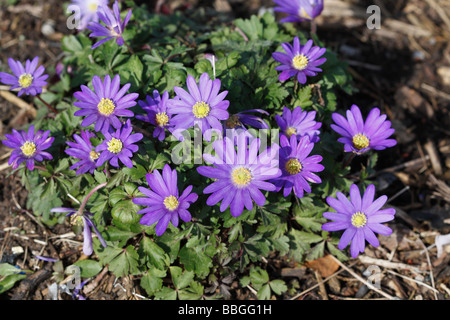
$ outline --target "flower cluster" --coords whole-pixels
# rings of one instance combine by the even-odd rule
[[[217,206],[222,213],[228,209],[232,217],[240,217],[245,210],[251,211],[256,206],[264,206],[271,191],[297,200],[312,192],[313,185],[322,183],[319,173],[325,170],[319,145],[324,117],[316,111],[296,106],[292,109],[285,106],[280,114],[272,115],[281,134],[279,142],[266,145],[251,129],[267,130],[272,127],[262,118],[270,113],[262,108],[245,110],[230,114],[230,101],[225,99],[234,86],[223,89],[221,79],[212,78],[205,71],[197,78],[191,74],[186,75],[185,87],[175,86],[163,92],[154,90],[141,101],[137,92],[129,92],[132,83],[121,84],[120,75],[93,76],[91,81],[74,93],[74,106],[78,108],[71,116],[80,117],[82,130],[73,134],[73,141],[66,141],[65,153],[73,158],[70,168],[77,175],[93,175],[97,169],[109,172],[110,166],[120,170],[122,166],[133,168],[136,163],[133,159],[145,137],[136,126],[149,124],[153,131],[153,143],[166,146],[166,132],[183,142],[185,130],[198,127],[212,152],[201,154],[205,163],[191,172],[212,180],[203,189],[207,206]],[[337,199],[328,196],[326,203],[337,212],[324,212],[323,217],[334,221],[322,225],[325,231],[344,231],[338,247],[343,250],[351,241],[350,250],[353,258],[365,250],[365,239],[373,246],[379,245],[375,233],[387,235],[391,229],[381,224],[394,219],[395,209],[381,209],[387,199],[386,195],[374,200],[376,186],[370,185],[362,197],[357,185],[350,186],[350,201],[341,192],[337,192]],[[145,206],[136,213],[141,214],[140,225],[154,226],[156,236],[162,236],[171,225],[176,228],[181,220],[188,223],[194,218],[189,208],[200,199],[192,184],[179,189],[178,171],[165,162],[160,173],[154,166],[145,176],[148,187],[137,187],[143,196],[134,196],[127,200],[138,206]],[[359,108],[354,104],[346,113],[346,117],[333,112],[331,129],[342,136],[336,140],[344,144],[343,151],[361,156],[370,150],[382,150],[395,145],[396,141],[389,138],[395,131],[378,108],[371,109],[365,122]],[[272,52],[273,60],[282,64],[274,68],[281,72],[277,77],[281,83],[293,77],[295,88],[306,85],[308,78],[318,76],[322,69],[318,68],[328,60],[323,57],[327,49],[315,46],[312,38],[301,45],[299,37],[293,37],[293,43],[280,43],[285,52]],[[92,46],[92,50],[113,38],[120,47],[125,44],[123,37],[125,28],[132,16],[131,10],[121,19],[118,0],[109,8],[106,0],[74,1],[82,7],[81,28],[92,30],[91,37],[105,37]],[[45,150],[51,147],[54,140],[49,131],[36,130],[32,124],[27,131],[13,131],[2,144],[13,149],[8,163],[16,170],[23,161],[29,170],[34,170],[36,161],[52,160],[53,156]],[[9,65],[13,74],[0,73],[0,80],[14,89],[20,89],[18,94],[36,95],[41,93],[47,78],[36,57],[24,65],[9,58]],[[92,214],[83,209],[92,193],[108,184],[104,183],[92,189],[78,210],[62,207],[53,208],[52,212],[68,213],[75,225],[82,227],[84,236],[83,252],[89,256],[93,251],[91,229],[95,232],[101,244],[106,248],[106,242],[94,224]],[[323,10],[323,1],[293,1],[275,0],[275,10],[290,14],[283,21],[313,20]]]

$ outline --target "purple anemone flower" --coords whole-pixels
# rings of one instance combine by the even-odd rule
[[[120,76],[116,75],[111,82],[110,75],[106,75],[103,82],[100,77],[94,75],[92,82],[95,93],[85,85],[81,85],[81,91],[75,92],[74,97],[81,101],[75,101],[74,105],[80,109],[73,114],[76,116],[87,116],[80,124],[84,127],[89,126],[95,122],[95,132],[101,131],[103,133],[109,130],[111,125],[116,129],[120,128],[122,124],[118,117],[133,117],[134,113],[127,109],[136,105],[136,99],[140,96],[136,93],[132,93],[125,95],[131,85],[130,83],[125,84],[120,90]]]
[[[332,118],[336,124],[331,124],[331,128],[343,137],[339,138],[338,141],[344,144],[344,148],[345,152],[353,152],[357,154],[365,153],[371,149],[378,150],[382,150],[389,147],[395,146],[398,143],[393,139],[387,139],[396,131],[391,126],[391,122],[386,120],[386,115],[380,115],[380,110],[377,108],[373,108],[368,115],[366,121],[364,122],[360,109],[356,105],[352,105],[351,109],[346,111],[347,119],[338,113],[333,113]]]
[[[315,143],[320,140],[319,136],[322,123],[315,121],[316,111],[309,111],[311,112],[304,111],[298,106],[292,111],[288,108],[284,106],[282,116],[278,115],[275,116],[275,119],[282,132],[282,135],[286,135],[289,139],[293,134],[299,139],[304,136],[308,136],[311,142]]]
[[[350,249],[352,258],[355,258],[365,250],[365,239],[375,248],[380,244],[375,234],[389,235],[393,232],[390,228],[382,224],[394,219],[395,211],[393,208],[381,209],[387,200],[387,196],[383,195],[374,201],[375,189],[375,185],[369,185],[361,198],[361,196],[358,186],[354,184],[350,186],[350,201],[342,192],[337,192],[337,199],[328,197],[326,202],[337,212],[326,212],[322,215],[326,218],[335,221],[326,223],[321,228],[326,231],[344,231],[337,247],[342,250],[351,242]]]
[[[122,36],[126,26],[130,19],[132,14],[132,10],[130,9],[122,23],[121,19],[118,1],[116,0],[113,6],[113,10],[106,6],[99,6],[97,14],[99,18],[106,26],[103,25],[98,22],[91,22],[87,28],[92,31],[89,37],[106,37],[93,45],[92,49],[96,48],[107,41],[112,39],[116,39],[116,43],[120,46],[124,45],[124,40]]]
[[[311,193],[311,188],[308,182],[315,183],[321,183],[321,179],[313,172],[319,172],[324,170],[324,166],[318,163],[322,161],[322,156],[316,155],[309,156],[314,146],[314,143],[310,143],[309,139],[306,135],[299,140],[298,142],[296,137],[292,135],[289,141],[285,136],[281,136],[280,141],[280,167],[283,175],[271,181],[276,185],[276,191],[283,189],[283,196],[287,197],[293,189],[295,195],[300,198],[304,196],[304,191]]]
[[[214,205],[221,201],[220,209],[221,213],[230,207],[231,215],[235,217],[242,215],[244,207],[248,210],[253,210],[253,201],[260,206],[264,206],[266,199],[264,195],[260,190],[271,191],[276,191],[275,185],[267,181],[281,175],[281,171],[278,167],[278,152],[279,146],[274,144],[258,155],[260,144],[260,139],[256,138],[249,143],[246,135],[242,134],[237,137],[237,153],[235,150],[235,142],[227,137],[222,140],[214,141],[213,145],[216,155],[203,154],[205,161],[215,166],[201,166],[197,168],[199,174],[217,180],[204,189],[204,194],[211,194],[205,203],[210,206]]]
[[[42,88],[47,85],[46,79],[48,78],[48,75],[43,75],[45,69],[42,65],[38,67],[39,57],[35,57],[32,61],[26,59],[25,68],[20,61],[16,61],[11,58],[8,59],[8,63],[13,74],[13,75],[4,72],[0,72],[0,81],[7,85],[11,85],[10,91],[19,88],[18,97],[25,93],[27,95],[32,95],[34,96],[42,92]]]
[[[12,135],[8,134],[4,134],[7,140],[2,141],[3,144],[8,147],[14,149],[11,154],[8,162],[15,170],[22,162],[26,161],[26,165],[29,170],[34,170],[35,161],[42,161],[46,159],[50,160],[53,159],[52,155],[44,150],[48,149],[52,144],[55,138],[50,136],[49,138],[50,130],[47,131],[39,130],[35,133],[35,129],[34,125],[30,125],[27,132],[23,131],[12,130]]]
[[[261,118],[255,115],[248,113],[258,113],[266,115],[270,115],[267,111],[260,109],[250,109],[234,114],[230,115],[228,119],[223,122],[224,129],[224,134],[230,138],[239,136],[241,134],[245,134],[251,139],[255,138],[254,137],[251,132],[255,130],[252,129],[248,130],[246,126],[247,125],[257,129],[270,129],[266,122]]]
[[[148,173],[146,176],[147,183],[152,190],[142,187],[137,188],[146,196],[133,199],[133,203],[138,205],[149,206],[136,213],[145,215],[140,219],[140,224],[145,225],[152,225],[157,222],[155,229],[156,234],[160,236],[165,232],[170,221],[174,227],[178,227],[180,217],[185,222],[191,221],[191,215],[188,209],[192,203],[196,202],[198,198],[197,193],[191,193],[193,186],[189,185],[180,195],[177,185],[177,170],[171,170],[170,166],[166,164],[163,169],[161,175],[158,170],[154,170],[153,173]]]
[[[170,133],[173,127],[171,123],[172,113],[168,106],[169,98],[169,94],[166,90],[161,97],[158,91],[154,89],[153,94],[153,99],[151,96],[147,96],[145,101],[139,101],[138,103],[146,113],[146,115],[136,115],[137,119],[150,123],[156,127],[153,133],[154,138],[158,137],[158,140],[161,141],[165,139],[165,132],[166,128]]]
[[[65,151],[67,154],[80,160],[70,167],[71,171],[77,168],[76,175],[83,174],[89,171],[92,175],[96,167],[96,162],[99,156],[99,153],[95,152],[95,149],[89,139],[96,136],[87,130],[85,131],[81,130],[81,137],[76,134],[72,135],[76,142],[67,141],[66,143],[70,148],[66,149]]]
[[[79,30],[85,29],[90,22],[98,22],[99,18],[97,13],[99,6],[106,7],[108,4],[108,0],[72,0],[72,3],[68,6],[69,10],[75,6],[78,8],[80,16],[79,19],[80,19],[77,28]]]
[[[273,0],[278,6],[274,7],[274,11],[282,12],[288,14],[288,16],[280,20],[280,22],[300,22],[306,20],[312,20],[319,15],[320,15],[323,10],[324,6],[323,0]]]
[[[275,67],[275,70],[282,71],[279,76],[279,81],[284,81],[296,75],[299,83],[305,84],[307,80],[307,76],[315,76],[323,70],[317,67],[326,62],[326,58],[319,58],[326,52],[326,48],[321,48],[317,46],[313,46],[313,40],[308,40],[304,46],[300,45],[299,37],[295,37],[293,41],[293,46],[289,43],[282,43],[281,45],[286,53],[278,52],[274,52],[272,55],[273,59],[282,64],[279,66]]]
[[[200,77],[198,86],[193,76],[188,75],[187,80],[187,86],[189,93],[179,87],[173,87],[177,97],[171,101],[170,111],[174,114],[172,121],[175,127],[173,133],[178,139],[182,140],[181,132],[197,124],[201,129],[204,136],[207,141],[211,141],[211,129],[222,135],[222,127],[221,120],[226,120],[230,117],[227,111],[229,104],[229,100],[223,100],[229,91],[224,91],[219,94],[221,83],[220,79],[210,80],[207,73],[203,73]]]
[[[83,227],[83,252],[87,257],[93,253],[93,249],[91,229],[93,229],[103,247],[108,247],[104,239],[92,221],[93,214],[89,212],[85,212],[80,215],[78,211],[72,208],[59,207],[55,207],[50,210],[50,212],[67,213],[66,216],[71,218],[70,221],[72,225],[79,227]]]
[[[139,133],[131,134],[133,128],[129,119],[121,128],[116,131],[111,133],[108,132],[104,132],[105,140],[95,148],[95,152],[101,153],[97,160],[97,167],[102,166],[104,162],[109,161],[110,164],[115,167],[119,167],[118,160],[120,160],[126,167],[132,168],[133,164],[130,158],[132,158],[134,153],[138,151],[139,147],[134,144],[143,138],[143,134]]]

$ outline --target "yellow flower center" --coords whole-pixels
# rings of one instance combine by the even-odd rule
[[[209,115],[210,110],[210,106],[206,103],[202,101],[201,102],[197,102],[193,107],[193,112],[196,118],[200,118],[198,119],[204,118]]]
[[[305,69],[307,67],[308,63],[309,62],[307,57],[305,55],[301,54],[294,56],[292,63],[294,68],[300,71]]]
[[[94,12],[96,12],[98,8],[98,4],[96,3],[90,3],[88,6],[89,11]]]
[[[98,111],[103,115],[108,116],[114,112],[115,108],[114,102],[109,99],[102,98],[97,107],[98,107]]]
[[[165,206],[168,210],[172,211],[178,208],[179,202],[175,196],[171,195],[171,196],[166,197],[163,202]]]
[[[294,136],[297,132],[297,130],[296,129],[292,127],[288,127],[285,131],[285,133],[290,139],[291,135],[293,135],[294,133]]]
[[[352,225],[358,228],[365,226],[367,222],[367,218],[365,214],[361,212],[357,212],[353,214],[351,220]]]
[[[292,175],[298,174],[302,170],[302,166],[298,159],[293,158],[295,159],[291,159],[285,164],[285,168],[288,173]]]
[[[109,151],[116,154],[120,152],[121,151],[123,147],[123,142],[122,144],[121,140],[114,138],[113,138],[108,142],[107,143],[108,147],[108,151]]]
[[[301,10],[299,10],[299,16],[303,18],[305,18],[311,20],[312,20],[312,17],[308,15],[304,8],[301,8]]]
[[[164,112],[160,113],[157,113],[155,119],[156,124],[161,127],[166,125],[169,121],[169,119],[168,115]]]
[[[90,160],[93,161],[97,160],[98,159],[100,154],[96,152],[93,149],[90,153]]]
[[[22,152],[25,156],[30,157],[36,152],[36,147],[35,143],[28,141],[24,143],[20,148]]]
[[[243,187],[249,184],[249,183],[252,179],[252,175],[250,171],[248,169],[244,168],[236,168],[238,169],[234,169],[232,173],[232,179],[235,184],[239,187]]]
[[[358,134],[354,136],[352,140],[353,145],[356,149],[360,150],[369,146],[369,139],[364,135],[362,134]]]
[[[77,226],[82,227],[83,225],[83,221],[82,216],[81,216],[77,214],[73,214],[70,218],[70,224],[73,226]]]
[[[32,84],[33,78],[30,74],[25,73],[20,76],[18,81],[21,87],[23,88],[27,88]]]
[[[241,121],[240,123],[239,118],[237,115],[231,115],[226,121],[225,123],[226,127],[233,129],[241,125]]]

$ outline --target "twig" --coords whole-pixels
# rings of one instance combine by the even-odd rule
[[[37,113],[36,109],[31,105],[27,103],[23,100],[15,95],[8,91],[6,91],[0,90],[0,96],[6,100],[12,103],[18,107],[25,110],[30,113],[30,114],[33,118],[36,117],[36,113]]]
[[[372,284],[363,279],[363,278],[354,272],[354,271],[347,267],[340,261],[332,255],[330,255],[332,259],[333,259],[344,269],[351,274],[351,275],[364,284],[370,289],[371,289],[388,299],[393,300],[398,300],[398,298],[392,296],[386,293],[379,289],[378,289]]]
[[[422,245],[424,247],[430,271],[430,275],[432,287],[435,289],[435,285],[433,271],[433,267],[431,263],[430,257],[427,249],[425,245],[421,239],[419,237],[418,239]],[[438,296],[437,296],[436,292],[434,292],[435,300],[438,300]]]
[[[434,288],[423,282],[400,274],[391,270],[387,270],[387,272],[397,276],[405,279],[408,280],[412,281],[429,289],[433,291],[438,293],[439,291]]]
[[[368,256],[362,255],[361,254],[358,258],[363,264],[376,265],[389,269],[398,269],[409,270],[413,272],[419,273],[421,272],[417,266],[414,266],[402,263],[393,262],[385,260],[380,259],[376,259]]]
[[[345,271],[344,269],[341,269],[323,280],[315,285],[305,290],[291,298],[289,299],[291,300],[295,300],[299,298],[301,296],[313,290],[318,287],[322,284],[327,282],[328,281],[332,278],[336,276]],[[353,262],[350,266],[350,267],[354,266],[357,262]]]

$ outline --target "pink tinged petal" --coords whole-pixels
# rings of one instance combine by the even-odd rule
[[[84,226],[83,231],[83,236],[84,240],[83,245],[83,253],[87,256],[91,255],[93,253],[92,238],[90,227],[87,222],[85,218],[83,217]]]
[[[338,246],[339,249],[342,250],[350,243],[355,235],[357,229],[352,227],[345,230],[340,239]]]

